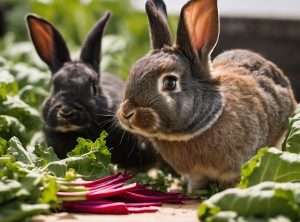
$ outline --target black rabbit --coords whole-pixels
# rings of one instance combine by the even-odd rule
[[[76,139],[79,137],[87,138],[93,140],[99,137],[102,130],[106,130],[109,134],[107,140],[107,144],[112,154],[112,163],[118,163],[121,167],[132,168],[150,166],[156,162],[157,155],[152,148],[151,143],[141,137],[137,137],[127,133],[120,128],[117,124],[115,113],[119,106],[124,89],[124,82],[113,75],[102,73],[100,79],[100,73],[99,69],[102,35],[106,25],[110,17],[110,12],[106,12],[104,16],[99,20],[90,32],[85,40],[81,52],[79,61],[72,61],[66,44],[63,38],[53,25],[44,19],[32,14],[27,15],[28,29],[33,43],[39,56],[48,66],[52,73],[52,88],[50,96],[46,98],[42,106],[42,114],[44,122],[44,131],[47,144],[53,147],[58,157],[64,158],[67,152],[76,147]]]

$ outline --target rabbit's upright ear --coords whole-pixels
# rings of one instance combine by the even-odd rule
[[[177,44],[184,53],[191,59],[195,59],[194,57],[198,55],[198,59],[200,59],[201,65],[207,65],[209,58],[211,52],[215,46],[217,42],[219,34],[219,17],[218,13],[217,0],[191,0],[185,5],[184,5],[181,11],[179,23],[177,31]]]
[[[28,14],[26,17],[29,33],[36,50],[41,59],[47,64],[52,73],[54,73],[63,66],[64,63],[70,61],[70,56],[69,51],[64,40],[61,35],[49,22],[44,19],[32,14]]]
[[[145,7],[149,22],[152,44],[152,48],[155,49],[159,49],[164,47],[164,45],[171,46],[172,42],[171,33],[168,25],[167,18],[167,14],[166,7],[163,1],[161,0],[147,0]]]
[[[101,48],[102,36],[106,25],[111,15],[111,13],[110,12],[106,12],[103,16],[95,25],[89,33],[86,38],[82,47],[80,58],[83,61],[91,65],[96,72],[99,73],[99,66],[101,58]]]

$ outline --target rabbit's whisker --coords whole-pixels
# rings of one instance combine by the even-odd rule
[[[149,107],[158,100],[160,95],[157,95],[153,97],[148,101],[144,104],[144,107]]]

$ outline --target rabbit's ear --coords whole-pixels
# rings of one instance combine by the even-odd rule
[[[64,63],[70,61],[70,56],[69,51],[65,42],[61,35],[49,22],[44,19],[32,14],[28,14],[26,17],[29,33],[36,50],[41,59],[47,64],[52,73],[54,73],[63,66]]]
[[[99,66],[101,58],[101,48],[102,36],[106,25],[111,15],[111,13],[110,12],[106,12],[102,17],[95,25],[89,33],[86,38],[82,47],[80,58],[83,61],[91,65],[98,74],[99,72]]]
[[[163,48],[165,44],[166,45],[171,46],[172,42],[171,33],[168,25],[167,16],[166,6],[162,0],[147,0],[145,7],[149,22],[151,35],[152,44],[152,48],[154,49],[158,49]]]
[[[191,0],[181,9],[180,19],[177,31],[177,44],[184,53],[191,59],[195,59],[195,51],[202,64],[207,65],[209,58],[211,52],[215,46],[218,40],[219,32],[219,17],[218,13],[217,0]]]

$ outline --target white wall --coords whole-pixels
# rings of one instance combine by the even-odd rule
[[[293,19],[300,19],[300,0],[219,0],[219,7],[221,16],[240,17],[247,17],[270,18]],[[170,14],[179,14],[181,6],[188,0],[164,0],[167,6],[168,12]],[[139,10],[144,11],[145,0],[131,0],[133,5]]]

